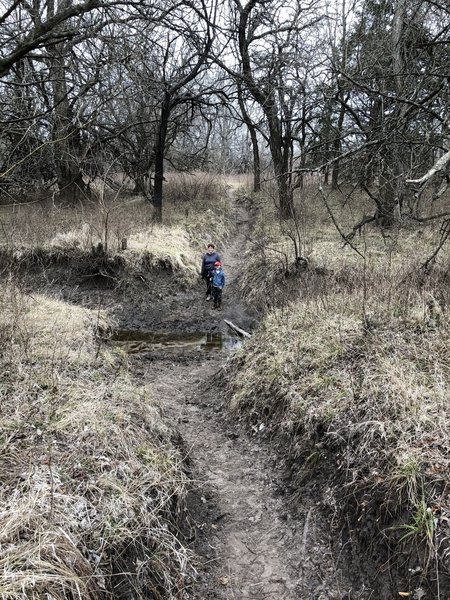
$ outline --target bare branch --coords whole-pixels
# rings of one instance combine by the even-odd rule
[[[322,199],[336,229],[344,241],[345,245],[349,245],[360,257],[364,259],[364,255],[354,246],[348,236],[346,236],[340,227],[330,207],[324,192],[323,187],[321,183],[319,183],[319,189]]]
[[[423,176],[419,179],[413,180],[406,180],[406,183],[411,184],[417,184],[422,186],[427,183],[432,176],[439,171],[443,170],[450,161],[450,149],[441,157],[436,162],[430,170]]]
[[[450,236],[450,219],[446,219],[442,224],[441,229],[441,238],[439,244],[436,249],[430,257],[423,263],[422,267],[426,272],[428,269],[430,264],[436,260],[438,254]]]

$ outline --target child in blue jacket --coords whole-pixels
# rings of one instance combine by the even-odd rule
[[[220,262],[216,260],[211,276],[213,304],[213,308],[219,310],[221,309],[222,293],[225,283],[225,275]]]

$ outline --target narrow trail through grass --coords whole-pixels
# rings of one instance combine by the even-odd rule
[[[49,509],[36,524],[24,509],[25,530],[17,519],[18,540],[39,558],[33,566],[24,552],[20,562],[11,559],[17,546],[4,543],[12,584],[23,591],[22,576],[35,588],[28,571],[51,574],[42,580],[42,591],[53,581],[51,569],[41,563],[41,532],[45,532],[51,565],[59,560],[52,537],[55,482],[61,487],[61,506],[75,507],[75,516],[65,508],[58,513],[69,531],[75,532],[73,544],[82,559],[65,579],[93,584],[92,598],[109,581],[115,594],[126,596],[128,587],[145,592],[156,584],[160,598],[308,600],[370,600],[408,594],[413,598],[448,596],[448,513],[447,474],[448,268],[443,264],[425,281],[415,275],[416,258],[404,259],[414,245],[428,256],[433,235],[403,228],[386,251],[375,231],[369,232],[370,250],[364,268],[339,253],[335,232],[324,231],[306,272],[290,271],[291,240],[279,228],[271,203],[248,206],[241,192],[209,179],[202,192],[193,214],[172,211],[163,226],[154,226],[143,203],[128,225],[130,247],[123,251],[110,244],[106,253],[93,251],[92,226],[71,213],[58,246],[50,221],[29,245],[14,247],[26,230],[20,222],[2,254],[4,269],[2,330],[4,418],[3,467],[9,485],[3,497],[5,523],[17,504],[9,500],[9,490],[16,488],[27,502],[33,491],[21,466],[10,468],[10,457],[22,452],[33,478],[36,463],[43,482],[39,489]],[[221,312],[213,310],[198,274],[202,244],[217,242],[227,279]],[[243,296],[268,312],[259,330],[237,352],[225,320],[251,331],[258,319],[255,310],[243,301]],[[140,507],[116,513],[116,487],[108,484],[112,464],[120,482],[123,469],[132,476],[120,497],[126,506]],[[90,494],[92,484],[105,502],[89,529],[67,488],[97,515],[99,498]],[[103,543],[105,529],[112,551],[100,562],[81,548]],[[304,222],[308,235],[321,221],[317,213]],[[78,458],[78,443],[86,437],[91,445],[82,442],[85,459]],[[154,512],[153,495],[161,492],[164,499]],[[144,524],[145,533],[137,545],[134,531]],[[51,470],[58,452],[61,475]],[[128,529],[116,528],[117,513]],[[118,440],[130,446],[124,458]],[[86,566],[101,577],[84,576]],[[57,535],[63,555],[66,540]],[[65,416],[70,408],[76,427]],[[77,238],[85,230],[84,246]],[[61,430],[69,442],[60,443]]]
[[[196,499],[193,503],[193,515],[198,533],[194,546],[199,555],[198,578],[188,595],[194,599],[263,599],[279,600],[348,598],[349,583],[342,574],[329,548],[329,533],[322,524],[310,497],[303,500],[304,504],[300,511],[304,518],[293,521],[285,505],[284,492],[276,467],[276,459],[270,455],[268,447],[260,443],[256,431],[253,438],[242,432],[230,420],[217,379],[219,371],[226,365],[227,355],[222,353],[210,353],[190,358],[163,355],[147,364],[141,358],[133,359],[131,367],[137,377],[150,386],[183,438],[192,464],[193,477],[198,481]],[[180,324],[184,312],[184,327],[189,329],[189,319],[211,324],[216,319],[218,328],[224,330],[223,318],[239,324],[248,319],[244,305],[240,302],[237,285],[243,265],[243,251],[249,231],[249,218],[245,209],[239,204],[236,208],[236,233],[222,253],[227,279],[222,313],[214,312],[203,296],[203,288],[169,302],[166,319]]]

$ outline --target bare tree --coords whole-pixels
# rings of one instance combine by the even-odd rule
[[[192,118],[191,108],[202,93],[194,81],[204,70],[211,39],[211,25],[214,20],[214,7],[188,1],[165,3],[118,2],[87,3],[73,11],[69,0],[51,1],[42,6],[39,2],[24,8],[15,3],[1,18],[6,26],[2,33],[4,81],[0,85],[0,91],[5,98],[9,90],[26,90],[20,95],[37,101],[22,103],[17,93],[8,93],[10,112],[0,125],[0,137],[8,143],[0,146],[1,150],[7,150],[0,179],[5,189],[7,178],[34,157],[42,156],[41,147],[46,149],[48,185],[56,183],[59,191],[74,200],[88,193],[86,173],[93,177],[105,159],[126,167],[125,171],[134,178],[136,189],[148,197],[152,194],[158,219],[161,212],[164,152],[177,134]],[[153,186],[151,180],[153,168],[155,172]]]
[[[314,35],[305,40],[323,16],[316,11],[320,2],[310,2],[307,7],[302,7],[299,2],[251,0],[244,5],[238,0],[232,0],[231,13],[233,17],[232,34],[235,38],[236,50],[234,58],[238,63],[231,67],[231,57],[215,56],[216,60],[251,96],[264,117],[265,131],[261,130],[267,141],[272,159],[274,174],[277,184],[280,215],[284,220],[294,216],[293,191],[298,182],[291,176],[295,160],[304,161],[308,128],[307,121],[312,118],[302,66],[311,49],[310,44],[315,42]]]
[[[87,0],[78,4],[70,2],[61,2],[56,9],[54,4],[37,1],[30,5],[24,5],[16,0],[0,16],[0,47],[2,51],[0,59],[0,77],[7,75],[12,66],[31,54],[38,51],[42,54],[43,50],[49,46],[76,37],[78,30],[74,18],[95,10],[104,5],[100,0]]]
[[[377,206],[373,218],[382,226],[391,226],[399,215],[409,208],[408,192],[405,188],[405,179],[412,179],[411,174],[423,165],[429,169],[437,154],[445,150],[446,125],[445,116],[449,106],[449,87],[445,72],[444,46],[445,32],[449,29],[443,18],[443,9],[435,3],[424,0],[405,1],[397,0],[393,3],[362,2],[358,20],[347,38],[347,57],[345,62],[334,60],[333,65],[344,85],[345,93],[336,96],[343,118],[340,122],[339,140],[346,140],[344,145],[334,153],[333,163],[341,162],[358,175],[358,181]]]
[[[190,3],[176,3],[170,13],[170,19],[165,22],[166,36],[160,46],[161,60],[158,82],[159,94],[159,113],[156,137],[153,150],[154,158],[154,184],[152,198],[156,221],[162,221],[162,213],[164,172],[164,160],[171,118],[174,112],[181,106],[191,105],[203,95],[203,89],[195,87],[195,83],[207,67],[207,61],[213,38],[212,29],[215,10],[214,6],[208,7],[203,0],[197,6]]]

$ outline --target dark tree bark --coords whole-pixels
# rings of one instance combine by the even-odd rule
[[[261,189],[261,167],[259,149],[257,135],[257,130],[246,109],[244,99],[242,93],[242,85],[238,80],[238,101],[244,123],[247,127],[250,137],[252,145],[253,161],[253,191],[258,193]]]
[[[257,194],[261,189],[261,166],[259,150],[256,129],[253,125],[247,124],[251,140],[252,145],[253,161],[253,171],[254,175],[253,182],[253,189]]]
[[[154,217],[157,222],[162,222],[162,216],[163,194],[164,170],[164,161],[166,141],[167,134],[170,115],[172,109],[170,92],[166,90],[161,108],[160,120],[158,133],[154,151],[155,160],[154,165],[155,169],[154,184],[152,199],[154,210]]]
[[[80,130],[75,126],[72,112],[69,101],[69,91],[67,81],[67,71],[66,62],[69,58],[71,49],[71,41],[65,41],[61,43],[52,45],[47,48],[50,78],[53,95],[52,101],[54,106],[54,119],[52,135],[53,139],[55,167],[59,194],[70,202],[76,202],[83,199],[89,190],[83,180],[83,175],[80,166]],[[67,11],[70,4],[68,0],[63,0],[57,10],[56,14]],[[55,9],[53,0],[49,0],[49,13],[52,13]],[[54,31],[55,36],[58,31]]]
[[[331,186],[333,190],[338,189],[338,185],[340,172],[340,162],[339,157],[342,151],[342,133],[343,125],[345,114],[345,108],[343,104],[341,104],[338,117],[333,145],[333,158],[338,159],[333,163],[332,178]]]

